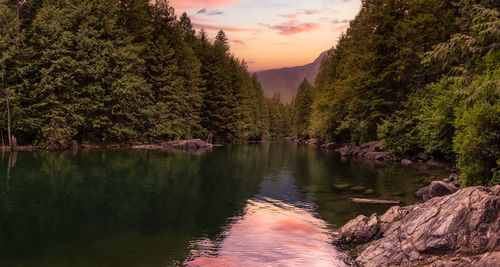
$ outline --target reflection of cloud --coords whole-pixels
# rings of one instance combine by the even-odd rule
[[[218,10],[210,10],[206,8],[204,8],[200,10],[196,13],[199,14],[204,14],[210,16],[220,15],[225,14],[222,11]]]
[[[331,263],[341,262],[345,255],[334,247],[331,242],[331,233],[324,221],[317,218],[308,208],[302,208],[270,198],[264,198],[260,200],[249,200],[244,210],[244,215],[235,217],[220,236],[225,238],[214,241],[207,238],[196,240],[191,244],[192,249],[188,258],[184,263],[188,266],[345,266]]]
[[[170,4],[175,8],[203,8],[212,7],[223,6],[231,4],[238,2],[238,0],[169,0]]]
[[[287,36],[300,33],[302,32],[306,32],[315,30],[319,28],[319,24],[315,23],[298,23],[297,21],[293,20],[281,24],[279,25],[273,25],[261,24],[263,25],[278,32],[279,34]]]
[[[259,29],[241,28],[231,27],[219,26],[215,26],[206,24],[202,24],[194,23],[193,26],[196,29],[215,30],[222,30],[226,32],[260,32],[260,30]]]

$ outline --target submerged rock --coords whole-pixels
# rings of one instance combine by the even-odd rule
[[[351,245],[366,243],[358,247],[359,252],[355,259],[356,263],[362,266],[420,266],[424,265],[439,266],[494,266],[500,261],[500,235],[500,186],[493,187],[472,187],[463,189],[453,194],[442,197],[435,197],[424,203],[406,207],[393,207],[381,216],[373,215],[369,218],[361,215],[347,223],[341,230],[340,237],[341,242]]]

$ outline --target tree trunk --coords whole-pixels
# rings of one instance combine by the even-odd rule
[[[20,24],[20,4],[19,0],[17,0],[16,3],[16,14],[18,25],[17,23],[16,32],[16,49],[18,52],[19,48],[19,42]]]
[[[11,115],[10,111],[9,98],[6,85],[4,81],[4,87],[6,99],[7,117],[8,123],[7,127],[8,135],[9,146],[11,151],[14,151],[14,147],[12,142],[11,127]]]
[[[400,201],[398,200],[386,200],[368,199],[354,198],[350,198],[350,201],[355,203],[370,204],[389,204],[393,205],[396,204],[400,204]]]

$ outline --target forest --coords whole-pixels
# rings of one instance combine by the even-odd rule
[[[143,143],[214,136],[217,143],[242,142],[294,135],[306,138],[316,138],[322,142],[359,143],[382,139],[384,148],[396,158],[414,158],[423,151],[435,159],[456,164],[461,174],[463,185],[500,184],[500,2],[493,0],[363,0],[359,13],[323,61],[315,81],[304,80],[291,104],[283,105],[278,94],[270,98],[265,96],[256,76],[249,73],[245,61],[238,59],[231,53],[227,36],[221,30],[212,42],[203,30],[195,31],[190,19],[185,13],[178,18],[167,0],[151,2],[147,0],[0,0],[0,66],[2,114],[0,124],[2,145],[11,143],[10,132],[20,144],[30,144],[52,149],[67,148],[72,140],[82,143]]]
[[[461,173],[462,185],[491,184],[500,184],[500,23],[499,16],[500,2],[491,0],[364,0],[360,11],[323,62],[313,87],[304,80],[292,105],[292,117],[293,133],[306,138],[317,138],[324,142],[352,142],[357,144],[373,140],[382,140],[384,148],[396,158],[415,158],[418,153],[425,152],[435,159],[455,164]]]
[[[51,149],[67,148],[72,140],[82,143],[141,143],[213,136],[216,142],[242,142],[286,135],[289,128],[287,107],[282,104],[278,95],[271,99],[264,96],[262,89],[255,75],[250,75],[245,62],[241,61],[231,54],[227,37],[222,30],[211,43],[203,29],[196,34],[189,17],[184,13],[178,19],[167,0],[151,2],[147,0],[0,0],[0,71],[2,103],[1,137],[3,146],[11,142],[10,131],[19,144],[29,144]]]

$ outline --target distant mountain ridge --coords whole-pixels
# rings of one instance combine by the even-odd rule
[[[269,96],[273,96],[276,92],[280,93],[281,98],[283,102],[287,103],[291,102],[292,98],[296,95],[298,87],[305,77],[310,83],[314,83],[314,80],[318,72],[323,58],[327,55],[328,51],[323,51],[315,61],[309,64],[301,66],[281,68],[279,69],[274,69],[256,72],[258,78],[263,88],[265,95]]]

